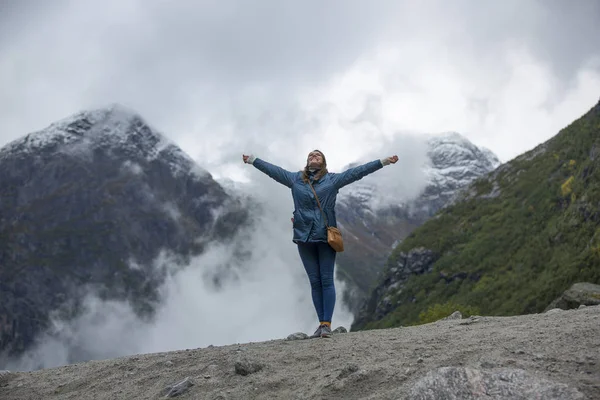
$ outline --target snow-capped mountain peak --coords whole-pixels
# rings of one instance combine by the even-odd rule
[[[452,166],[463,165],[467,167],[480,166],[493,169],[497,167],[500,163],[496,155],[488,149],[484,149],[477,146],[462,135],[456,132],[445,132],[437,135],[431,135],[428,139],[428,153],[429,157],[433,163],[433,168],[440,169]]]
[[[434,134],[426,136],[427,150],[427,162],[421,167],[427,180],[424,191],[418,199],[412,199],[416,203],[427,201],[446,202],[459,188],[464,187],[477,178],[495,169],[500,163],[496,155],[488,149],[477,147],[464,136],[456,132],[444,132],[439,134]],[[367,179],[358,182],[340,192],[338,197],[341,204],[347,205],[354,204],[373,209],[377,208],[378,200],[381,196],[371,182]],[[403,202],[409,199],[404,199],[402,193],[385,193],[390,196],[399,200],[397,206],[404,206]],[[355,162],[347,167],[356,166]],[[441,204],[431,209],[437,209]],[[390,188],[395,186],[389,184]]]
[[[406,177],[401,177],[402,169],[386,167],[384,172],[374,174],[340,190],[338,197],[337,218],[349,248],[339,256],[340,269],[344,276],[353,277],[347,283],[351,291],[346,300],[352,309],[364,301],[374,278],[378,275],[392,249],[414,229],[436,213],[441,208],[452,202],[460,191],[475,179],[495,169],[499,163],[497,157],[488,150],[477,147],[466,138],[455,132],[446,132],[441,134],[425,137],[427,157],[419,172],[412,171]],[[419,193],[412,185],[423,188]]]
[[[501,165],[501,161],[499,159],[493,151],[485,147],[481,146],[479,146],[479,150],[485,155],[486,155],[492,164],[494,169]]]
[[[24,349],[37,352],[33,347],[46,331],[66,346],[61,351],[68,360],[80,360],[96,353],[95,347],[82,347],[80,341],[61,329],[54,331],[53,316],[75,317],[87,313],[85,295],[93,294],[106,301],[126,302],[137,316],[147,318],[156,312],[162,300],[161,288],[170,273],[188,264],[191,257],[203,255],[211,245],[238,239],[238,231],[249,223],[250,214],[244,202],[225,190],[209,175],[200,177],[201,169],[181,150],[145,123],[141,117],[120,106],[82,111],[14,141],[0,150],[0,274],[0,354],[0,370],[10,351],[19,356]],[[233,250],[230,255],[207,258],[215,267],[206,283],[227,280],[225,268],[219,268],[241,253]]]
[[[190,172],[199,177],[209,176],[208,172],[198,167],[189,156],[168,138],[148,125],[137,113],[119,104],[112,104],[107,107],[95,109],[83,110],[53,123],[41,130],[28,134],[9,143],[0,150],[0,160],[10,155],[20,154],[24,156],[31,155],[38,156],[45,153],[54,154],[55,152],[85,155],[96,149],[101,149],[109,152],[118,151],[123,155],[135,158],[143,158],[150,162],[159,158],[168,162],[174,175]]]

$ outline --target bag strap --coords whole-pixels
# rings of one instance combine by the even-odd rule
[[[326,227],[328,227],[328,224],[327,219],[324,212],[322,208],[318,197],[310,181],[308,183],[312,190],[314,194],[317,201],[318,206],[321,211],[322,214],[325,221]]]

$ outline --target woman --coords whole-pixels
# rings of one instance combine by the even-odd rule
[[[379,160],[375,160],[339,173],[328,172],[325,157],[321,151],[315,150],[309,153],[304,171],[291,172],[251,155],[243,155],[243,161],[252,165],[275,180],[291,189],[294,204],[293,219],[293,242],[297,244],[299,254],[310,282],[313,302],[319,321],[319,326],[311,337],[332,337],[331,323],[336,297],[334,282],[334,268],[336,252],[327,242],[326,221],[329,226],[337,227],[335,211],[336,197],[339,189],[364,177],[390,164],[396,163],[398,159],[397,155]],[[316,192],[321,208],[319,206],[315,194]]]

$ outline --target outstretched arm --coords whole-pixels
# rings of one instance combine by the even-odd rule
[[[335,186],[339,189],[349,184],[361,179],[367,175],[380,169],[387,165],[396,163],[399,159],[395,154],[394,156],[372,161],[367,163],[347,170],[341,173],[335,175],[334,182]]]
[[[252,164],[256,168],[272,178],[276,181],[290,188],[292,187],[293,182],[295,174],[280,167],[258,158],[253,155],[243,155],[243,160],[245,163]]]

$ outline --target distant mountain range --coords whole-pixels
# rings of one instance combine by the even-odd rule
[[[448,132],[437,135],[431,135],[427,140],[427,163],[423,165],[423,171],[427,181],[421,194],[414,199],[407,201],[400,199],[397,203],[382,207],[378,205],[380,194],[366,179],[357,182],[340,191],[336,210],[340,227],[347,245],[346,250],[338,255],[339,275],[349,288],[345,295],[345,301],[355,313],[366,299],[369,291],[375,283],[394,247],[439,210],[452,202],[462,188],[466,187],[476,179],[490,172],[500,165],[498,158],[491,151],[476,146],[463,136],[455,132]]]
[[[357,317],[352,329],[363,329],[415,324],[431,320],[432,316],[459,310],[465,315],[509,315],[541,312],[573,284],[579,282],[600,283],[600,102],[581,117],[571,123],[546,142],[476,179],[460,192],[455,201],[416,229],[392,251],[385,268]]]
[[[35,344],[36,336],[48,329],[53,315],[68,320],[82,312],[82,301],[91,290],[103,299],[127,300],[141,319],[150,319],[161,300],[159,289],[171,268],[187,265],[192,256],[202,254],[210,243],[234,242],[240,230],[251,226],[263,205],[238,192],[235,185],[224,187],[165,136],[148,125],[137,113],[117,105],[106,108],[82,111],[14,141],[0,149],[0,352],[0,370],[3,356],[20,354]],[[346,300],[357,317],[353,330],[416,323],[432,307],[460,306],[465,311],[506,314],[539,310],[579,278],[598,283],[598,212],[600,201],[598,196],[599,110],[597,106],[550,141],[503,166],[491,151],[478,147],[456,132],[432,135],[427,140],[427,161],[422,171],[427,180],[422,192],[414,199],[382,206],[380,195],[367,178],[339,191],[337,213],[347,249],[338,255],[338,275],[347,285]],[[73,349],[71,361],[85,360],[84,349]],[[226,277],[225,269],[222,276],[213,276],[215,287]],[[167,253],[169,266],[158,261]]]

